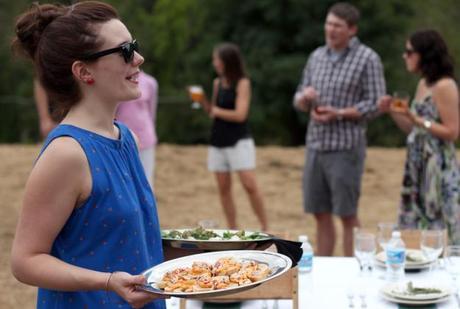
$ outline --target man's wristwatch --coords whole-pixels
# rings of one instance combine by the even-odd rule
[[[433,123],[429,120],[425,119],[423,121],[423,127],[427,130],[429,130],[431,128],[432,124]]]
[[[344,119],[344,115],[345,111],[343,109],[339,109],[338,108],[336,117],[337,121],[342,121]]]

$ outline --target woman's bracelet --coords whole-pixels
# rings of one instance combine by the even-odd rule
[[[115,273],[116,273],[118,272],[113,272],[111,273],[110,273],[106,281],[105,287],[105,291],[107,291],[108,293],[109,289],[109,284],[110,280]]]

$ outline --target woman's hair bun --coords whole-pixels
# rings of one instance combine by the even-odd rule
[[[40,5],[38,3],[34,3],[28,11],[18,17],[15,27],[16,36],[13,41],[13,47],[16,51],[24,53],[33,59],[34,59],[37,48],[43,32],[50,23],[60,16],[64,15],[69,8],[59,5],[46,4]]]

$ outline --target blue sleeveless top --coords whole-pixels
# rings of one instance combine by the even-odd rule
[[[119,140],[110,139],[95,133],[70,125],[60,125],[51,132],[45,142],[41,152],[56,138],[66,136],[74,138],[85,152],[91,172],[92,180],[92,190],[88,199],[81,207],[75,208],[52,245],[51,255],[69,264],[102,272],[124,271],[133,274],[137,274],[163,261],[162,244],[155,199],[143,170],[135,141],[128,128],[123,124],[115,122],[120,132]],[[94,291],[63,292],[39,288],[37,304],[37,308],[132,308],[114,292]],[[147,305],[143,308],[166,309],[164,300],[158,300]]]

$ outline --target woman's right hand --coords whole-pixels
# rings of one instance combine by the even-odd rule
[[[392,96],[388,95],[385,95],[379,98],[377,103],[379,111],[382,113],[387,113],[390,111],[390,107],[392,100]]]
[[[132,275],[128,273],[124,272],[115,272],[112,273],[107,285],[107,289],[112,291],[116,293],[121,297],[134,308],[141,308],[153,300],[161,298],[165,298],[164,296],[150,293],[137,289],[137,286],[146,284],[146,278],[142,275]]]

